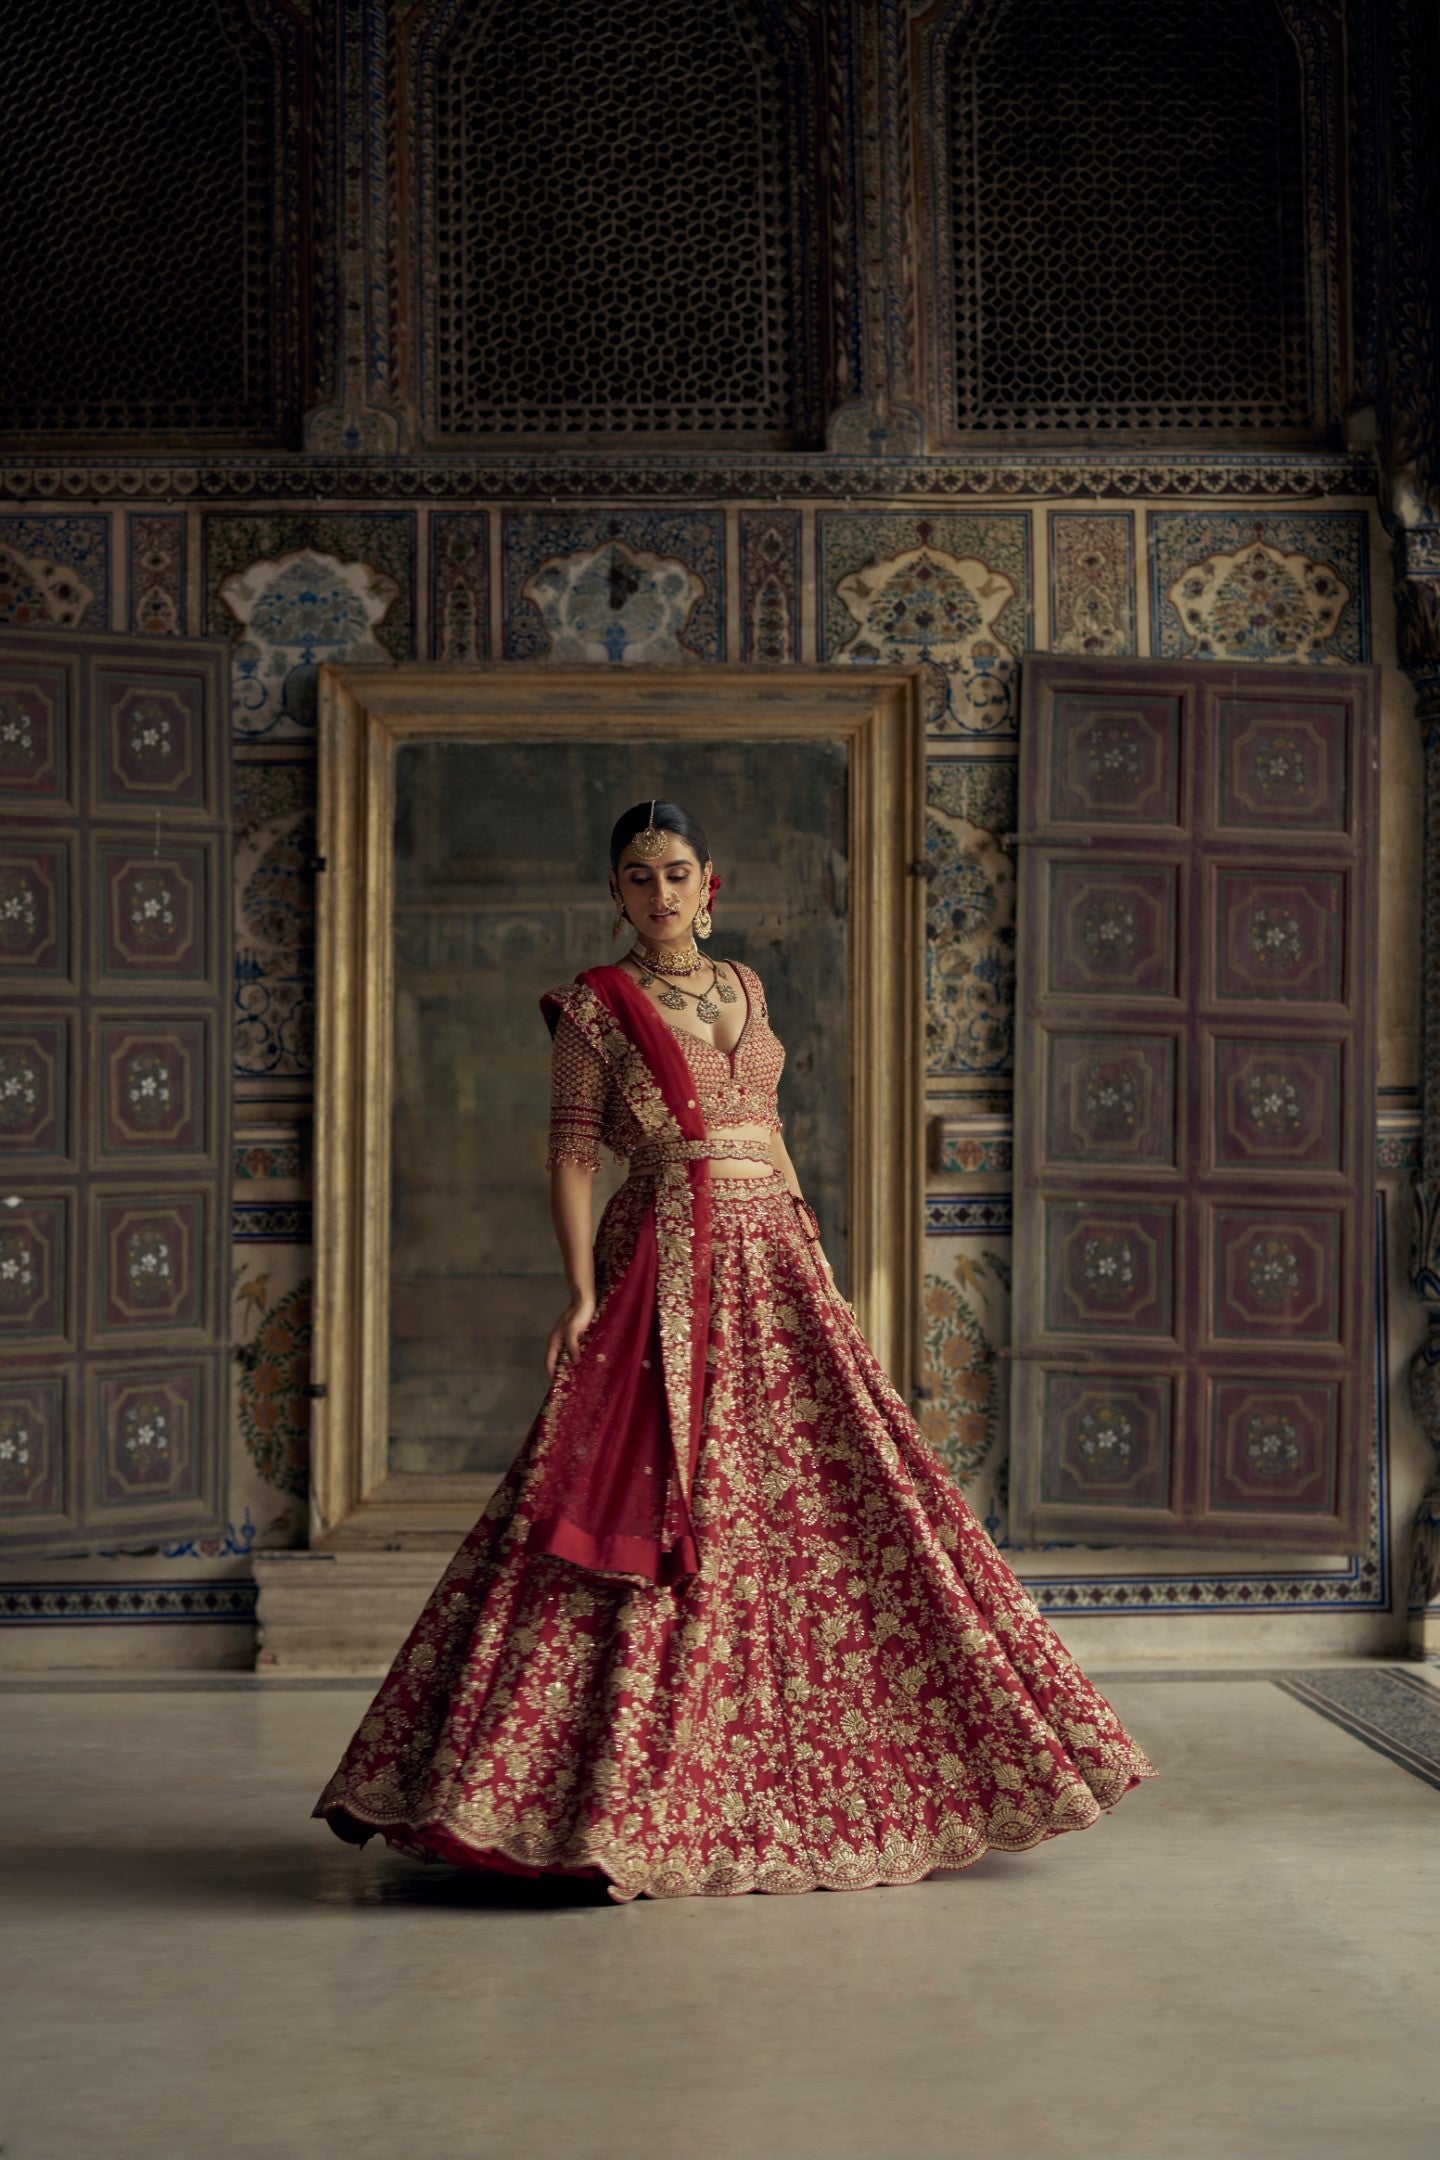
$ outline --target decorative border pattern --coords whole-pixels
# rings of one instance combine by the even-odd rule
[[[244,1181],[275,1180],[297,1180],[305,1174],[305,1164],[298,1139],[272,1141],[237,1138],[232,1145],[233,1178]]]
[[[857,500],[924,502],[941,507],[960,499],[1001,503],[1016,498],[1082,500],[1265,498],[1283,502],[1375,496],[1378,481],[1372,460],[1323,452],[1247,457],[1151,452],[1132,460],[1009,451],[995,454],[873,457],[735,452],[715,458],[668,456],[538,458],[445,456],[327,458],[290,452],[256,458],[149,459],[142,465],[105,460],[9,459],[0,464],[0,501],[196,501],[209,505],[333,501],[405,504],[428,501],[517,503],[690,501],[707,504],[763,498],[842,503]]]
[[[80,1584],[62,1585],[16,1584],[0,1586],[0,1625],[106,1624],[161,1621],[254,1621],[258,1591],[254,1581],[199,1581],[177,1584]]]
[[[986,1233],[1010,1233],[1013,1227],[1013,1200],[1009,1193],[974,1198],[945,1195],[927,1195],[924,1204],[925,1235],[929,1236]]]
[[[308,1202],[231,1202],[232,1239],[234,1243],[275,1243],[309,1245],[312,1241],[313,1206]]]

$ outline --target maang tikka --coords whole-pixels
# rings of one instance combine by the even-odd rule
[[[657,798],[651,800],[649,823],[633,837],[630,844],[637,856],[644,862],[651,863],[663,856],[667,842],[667,835],[655,826],[654,818]]]

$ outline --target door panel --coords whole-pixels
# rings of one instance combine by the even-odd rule
[[[1021,776],[1012,1507],[1022,1537],[1350,1547],[1360,1538],[1372,1327],[1367,1281],[1372,1184],[1374,671],[1035,659],[1027,662]]]
[[[0,1547],[68,1552],[101,1542],[203,1535],[224,1525],[224,1402],[229,1244],[229,714],[225,648],[208,643],[7,632],[0,641],[0,1305]]]

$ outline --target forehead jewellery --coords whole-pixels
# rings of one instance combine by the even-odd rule
[[[666,835],[656,827],[654,820],[656,800],[652,798],[649,821],[645,828],[632,837],[630,844],[637,856],[646,863],[657,861],[664,853],[667,842]]]

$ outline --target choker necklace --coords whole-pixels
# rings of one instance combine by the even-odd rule
[[[692,975],[699,972],[706,963],[692,938],[686,947],[672,951],[655,946],[637,931],[633,952],[638,964],[653,974],[673,975]]]

